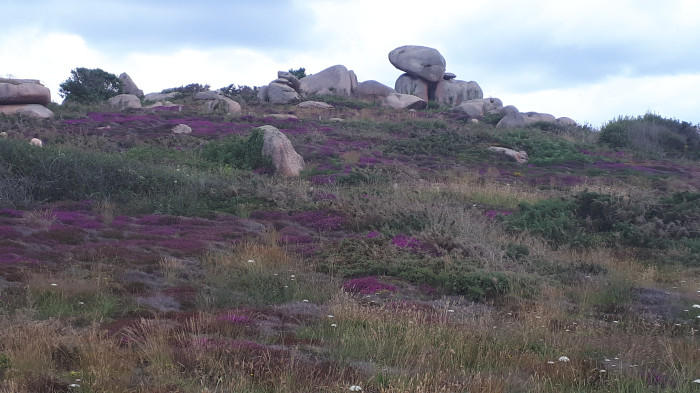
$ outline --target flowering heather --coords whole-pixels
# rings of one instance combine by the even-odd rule
[[[298,213],[293,216],[292,219],[300,224],[314,229],[320,231],[331,231],[340,229],[344,223],[343,217],[334,213],[326,211],[308,211],[306,212]]]
[[[435,252],[430,245],[414,237],[409,236],[401,234],[394,237],[391,241],[392,244],[397,247],[403,249],[407,249],[413,252],[422,253],[430,253]]]
[[[23,216],[23,212],[18,210],[7,208],[3,209],[0,209],[0,216],[8,217],[13,218],[20,218]]]
[[[396,292],[397,288],[393,285],[384,283],[380,281],[375,277],[365,277],[363,278],[352,279],[347,281],[343,284],[343,290],[350,293],[369,294],[374,294],[380,292]]]
[[[16,237],[20,237],[21,235],[20,233],[13,228],[8,226],[0,226],[0,239],[6,239]]]
[[[72,211],[53,211],[53,215],[57,221],[63,224],[77,227],[83,229],[98,229],[103,227],[103,224],[94,217],[90,215],[84,213]]]
[[[367,233],[366,238],[371,239],[375,239],[380,237],[381,235],[381,233],[377,231],[369,231],[371,232]]]
[[[252,323],[253,319],[245,315],[237,314],[232,312],[228,312],[217,317],[217,321],[229,323],[236,325],[247,325]]]

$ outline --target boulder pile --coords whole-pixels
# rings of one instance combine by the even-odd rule
[[[0,78],[0,113],[5,114],[17,114],[41,118],[48,118],[53,116],[53,112],[44,106],[51,102],[50,90],[41,84],[38,80],[26,79],[14,79]]]
[[[397,93],[414,95],[427,102],[432,101],[453,107],[458,105],[465,101],[483,98],[483,93],[477,82],[457,80],[455,74],[446,72],[446,63],[445,59],[438,50],[424,46],[406,45],[397,48],[391,51],[388,56],[391,64],[398,69],[404,72],[397,80],[395,84],[395,89]]]
[[[258,98],[263,102],[267,102],[273,104],[287,104],[299,101],[304,97],[319,95],[327,95],[350,96],[358,85],[357,78],[353,70],[348,70],[344,65],[335,65],[312,75],[299,79],[289,72],[283,71],[278,71],[278,78],[274,80],[267,85],[260,88],[258,92]]]

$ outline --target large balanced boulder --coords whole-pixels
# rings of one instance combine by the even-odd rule
[[[407,94],[419,97],[425,101],[429,101],[429,87],[428,82],[418,77],[413,76],[407,73],[405,73],[398,78],[395,83],[395,89],[397,93],[403,94]]]
[[[266,96],[265,100],[273,104],[286,104],[298,101],[300,98],[300,96],[294,88],[287,84],[277,83],[273,82],[268,85],[266,89]]]
[[[135,83],[130,76],[126,73],[122,73],[119,77],[119,79],[122,83],[122,88],[124,93],[134,95],[138,97],[144,97],[143,90],[139,89]]]
[[[258,128],[263,132],[263,140],[262,155],[270,159],[275,169],[275,173],[289,177],[294,177],[299,176],[305,165],[303,157],[297,153],[289,139],[275,127],[270,125],[266,125]]]
[[[344,65],[335,65],[317,73],[300,79],[300,90],[305,96],[314,95],[326,95],[351,96],[353,89],[357,84],[357,78],[353,72],[348,70]]]
[[[111,108],[116,110],[137,109],[142,107],[140,99],[136,96],[131,94],[122,94],[109,98],[107,102]]]
[[[0,105],[0,113],[8,115],[14,115],[14,114],[33,117],[40,118],[49,118],[54,116],[53,112],[44,106],[37,104],[26,104],[24,105]]]
[[[445,80],[443,79],[438,82],[435,89],[434,98],[435,101],[441,104],[453,107],[458,105],[465,101],[483,98],[483,93],[478,83],[471,81],[468,82],[454,79]]]
[[[412,75],[423,79],[430,82],[438,82],[442,79],[446,69],[446,63],[444,57],[435,49],[423,46],[408,45],[399,47],[393,50],[389,54],[389,60],[396,68]]]
[[[368,99],[372,100],[381,99],[388,96],[390,94],[396,91],[390,87],[383,84],[374,80],[369,80],[359,83],[353,94],[362,99]]]
[[[395,93],[391,93],[384,99],[383,104],[394,109],[423,109],[427,106],[427,102],[419,97],[411,95],[405,94]]]
[[[29,104],[36,104],[45,105],[50,102],[50,90],[35,80],[21,79],[12,79],[0,78],[0,105]]]

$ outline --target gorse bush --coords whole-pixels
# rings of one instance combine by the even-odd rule
[[[700,134],[697,128],[688,123],[672,119],[667,119],[657,115],[649,113],[643,116],[635,117],[621,117],[608,123],[601,129],[599,142],[613,148],[628,148],[640,154],[651,155],[655,157],[662,157],[700,159]]]
[[[60,85],[59,93],[68,103],[91,104],[101,102],[106,100],[123,92],[122,82],[113,74],[106,72],[101,69],[77,68],[71,71],[71,76]]]
[[[208,143],[202,150],[202,157],[206,160],[239,169],[249,169],[271,168],[272,165],[270,160],[262,156],[262,150],[264,141],[263,134],[260,130],[255,130],[246,138],[235,135],[229,136],[220,140]]]

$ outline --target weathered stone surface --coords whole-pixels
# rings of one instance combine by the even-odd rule
[[[466,101],[452,108],[453,111],[466,115],[471,118],[479,118],[483,116],[484,112],[484,102],[481,100],[469,100],[471,101]]]
[[[501,154],[515,161],[520,164],[524,164],[528,162],[528,154],[524,151],[516,151],[512,149],[501,147],[489,147],[488,150],[495,153]]]
[[[495,128],[509,128],[524,127],[526,124],[523,115],[519,112],[514,112],[510,107],[505,107],[504,110],[505,115],[498,123]]]
[[[445,72],[446,64],[444,57],[435,49],[429,47],[408,45],[399,47],[393,50],[389,54],[389,61],[397,68],[405,72],[430,82],[437,82],[441,80]]]
[[[553,115],[544,113],[532,112],[528,112],[522,114],[524,120],[526,125],[527,125],[539,122],[556,123],[556,119]]]
[[[278,79],[281,79],[286,80],[289,85],[296,90],[298,90],[300,86],[300,82],[298,78],[294,75],[289,72],[285,71],[278,71]]]
[[[484,113],[495,113],[500,112],[503,108],[503,104],[501,100],[497,98],[493,97],[488,97],[490,98],[483,98],[482,100],[484,104]]]
[[[300,80],[300,90],[305,95],[327,95],[350,96],[352,92],[354,80],[353,75],[344,65],[336,65],[309,76],[305,77]]]
[[[47,105],[50,101],[50,90],[39,83],[27,82],[22,81],[32,81],[30,80],[2,79],[9,82],[0,82],[0,105],[33,104]]]
[[[300,97],[296,90],[290,86],[286,84],[276,83],[273,82],[268,85],[266,93],[267,97],[267,101],[273,104],[286,104],[298,101]]]
[[[443,75],[443,79],[445,80],[449,80],[454,79],[456,78],[456,74],[448,72],[447,72]]]
[[[163,101],[172,99],[177,97],[179,93],[175,92],[170,92],[172,93],[149,93],[144,96],[144,99],[148,101]]]
[[[266,125],[258,128],[263,132],[263,142],[262,155],[269,158],[272,162],[276,173],[288,177],[294,177],[299,176],[305,165],[303,157],[297,153],[289,139],[275,127],[270,125]]]
[[[427,102],[419,97],[407,94],[391,93],[384,99],[383,104],[392,108],[397,109],[423,109],[427,106]]]
[[[568,117],[560,117],[555,121],[559,124],[565,126],[575,126],[577,125],[576,121]]]
[[[1,132],[0,133],[0,138],[6,138],[8,137],[8,133],[4,131],[3,131]]]
[[[43,147],[43,143],[40,139],[36,138],[32,138],[29,143],[30,145],[38,147]]]
[[[502,108],[501,111],[504,115],[514,114],[518,114],[520,113],[517,107],[516,107],[512,105],[509,105]]]
[[[332,118],[327,119],[331,122],[344,122],[345,120],[341,118],[334,117]]]
[[[359,83],[353,94],[359,98],[366,99],[381,99],[396,91],[392,88],[374,80],[370,80]]]
[[[122,86],[124,93],[134,95],[138,97],[144,97],[143,91],[137,87],[137,86],[130,76],[126,73],[122,73],[119,77],[120,81],[122,82]]]
[[[441,104],[454,107],[465,101],[483,98],[483,93],[478,83],[471,81],[468,82],[454,79],[448,80],[442,79],[437,85],[435,89],[435,101]]]
[[[54,115],[52,111],[42,105],[36,104],[27,104],[23,105],[0,105],[0,113],[7,115],[11,115],[18,114],[18,115],[34,117],[39,118],[50,118]]]
[[[242,110],[239,103],[227,97],[223,96],[219,96],[219,98],[206,100],[204,104],[204,108],[207,113],[212,113],[216,112],[223,113],[231,115],[240,115]]]
[[[269,118],[283,120],[298,120],[298,117],[294,115],[290,114],[266,114],[265,113],[264,118]]]
[[[399,76],[395,83],[395,92],[402,94],[407,94],[412,95],[418,97],[427,102],[429,98],[429,86],[427,82],[420,78],[411,75],[406,73]]]
[[[351,93],[355,91],[358,86],[358,79],[354,71],[353,70],[349,70],[349,72],[351,83]]]
[[[327,103],[318,101],[305,101],[298,104],[297,105],[298,107],[305,108],[310,108],[327,109],[331,109],[335,108],[331,105]]]
[[[178,124],[172,128],[172,132],[175,134],[191,134],[192,132],[192,128],[185,124]]]
[[[120,110],[133,109],[137,109],[142,107],[139,98],[134,95],[130,94],[122,94],[112,97],[107,101],[109,105],[112,109]]]

